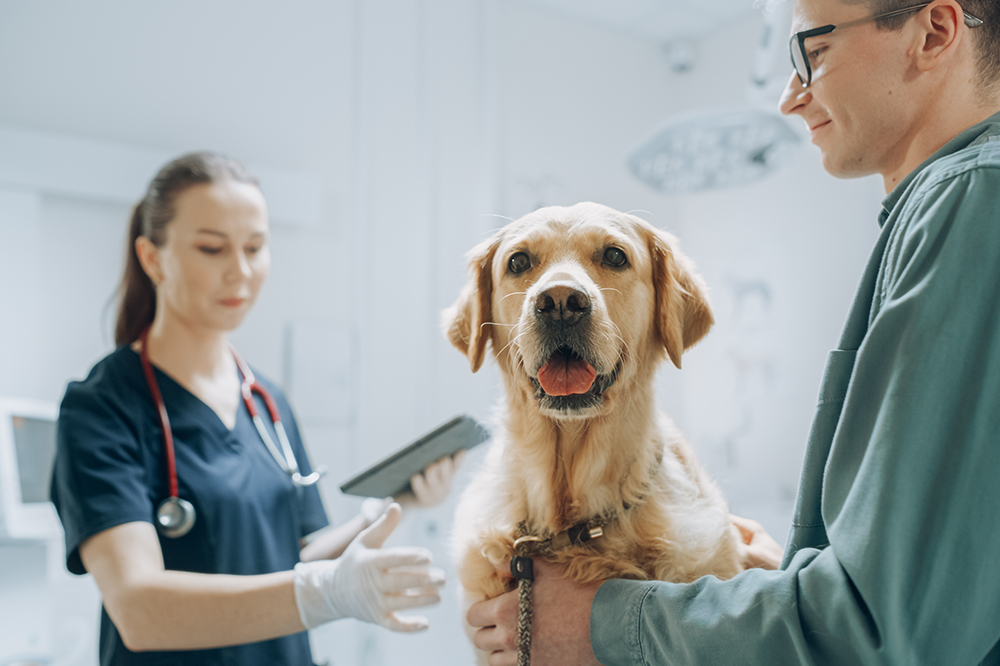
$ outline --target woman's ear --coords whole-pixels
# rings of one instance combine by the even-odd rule
[[[500,234],[497,235],[472,249],[469,254],[469,278],[455,303],[442,312],[442,328],[448,340],[460,351],[468,357],[472,371],[477,372],[483,363],[487,341],[492,338],[493,327],[488,325],[492,320],[492,295],[493,291],[492,264],[494,256],[500,241]]]
[[[140,235],[136,239],[134,249],[139,262],[142,269],[154,286],[159,285],[162,280],[162,269],[160,263],[160,250],[149,238]]]
[[[680,369],[682,353],[706,336],[714,321],[707,295],[707,288],[701,277],[694,272],[693,262],[679,250],[679,242],[671,234],[649,227],[649,251],[652,259],[655,294],[655,322],[658,338],[675,366]]]

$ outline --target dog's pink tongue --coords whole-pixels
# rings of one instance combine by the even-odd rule
[[[547,394],[553,396],[564,396],[588,393],[596,378],[596,371],[588,362],[579,358],[570,358],[561,354],[556,354],[539,370],[538,379],[542,387]]]

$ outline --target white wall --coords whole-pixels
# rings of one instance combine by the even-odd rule
[[[678,235],[712,287],[718,326],[686,359],[683,372],[665,367],[658,379],[661,406],[679,422],[738,510],[758,518],[783,539],[825,351],[833,346],[874,232],[879,189],[872,180],[844,183],[824,175],[813,150],[803,148],[792,165],[757,185],[721,192],[667,198],[646,188],[627,173],[624,159],[663,120],[679,112],[741,105],[761,22],[747,20],[696,43],[695,68],[684,75],[671,71],[660,45],[511,0],[394,0],[390,2],[184,2],[161,6],[107,1],[59,4],[59,11],[21,0],[0,5],[0,126],[168,155],[200,147],[219,148],[258,166],[305,176],[318,184],[322,202],[317,225],[274,224],[272,276],[257,305],[233,340],[256,367],[279,382],[289,377],[286,343],[289,325],[324,326],[353,340],[343,382],[352,388],[348,416],[326,419],[309,414],[302,422],[314,460],[333,469],[322,490],[331,519],[344,520],[357,504],[335,490],[341,480],[457,412],[486,417],[499,394],[494,368],[475,374],[438,333],[437,313],[453,300],[464,278],[464,252],[497,226],[542,204],[595,200],[641,215]],[[110,318],[102,313],[119,277],[128,202],[13,183],[0,183],[0,393],[57,400],[64,386],[110,349]],[[421,636],[400,636],[348,621],[314,631],[315,656],[344,664],[437,663],[465,663],[470,650],[458,630],[458,608],[453,598],[430,613],[434,629]],[[405,523],[395,542],[428,544],[443,561],[450,505]],[[75,586],[75,604],[97,603]]]
[[[877,235],[877,212],[883,195],[881,180],[834,181],[820,168],[818,151],[805,147],[779,176],[755,185],[720,193],[683,197],[681,235],[711,287],[717,324],[706,340],[691,352],[685,366],[684,420],[688,436],[697,443],[702,459],[727,492],[733,510],[758,518],[782,541],[788,530],[804,449],[827,352],[835,347],[863,266]]]

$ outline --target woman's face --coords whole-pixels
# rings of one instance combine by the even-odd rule
[[[177,317],[189,327],[228,331],[237,328],[254,303],[269,272],[270,258],[267,241],[269,229],[266,202],[257,186],[228,180],[196,185],[181,192],[174,201],[175,217],[167,224],[165,243],[158,248],[141,236],[137,243],[137,251],[157,290],[157,315]]]

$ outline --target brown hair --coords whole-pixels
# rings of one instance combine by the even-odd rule
[[[141,235],[147,238],[159,248],[166,242],[166,228],[175,215],[174,205],[178,195],[193,185],[217,182],[226,179],[259,186],[257,179],[239,162],[226,156],[211,152],[196,152],[183,155],[164,165],[150,183],[145,195],[133,208],[128,233],[125,268],[118,292],[119,300],[115,332],[115,343],[118,347],[137,340],[143,330],[153,322],[156,310],[156,288],[142,268],[135,250],[136,241]]]
[[[965,12],[982,20],[983,24],[971,31],[978,53],[978,66],[977,83],[983,92],[991,93],[1000,88],[1000,0],[957,0]],[[916,4],[914,0],[846,0],[850,4],[863,4],[869,8],[874,16]],[[895,30],[905,24],[910,15],[905,14],[900,16],[880,20],[875,23],[879,29]]]

